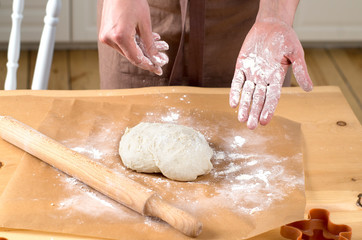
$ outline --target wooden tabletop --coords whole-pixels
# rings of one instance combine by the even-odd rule
[[[361,125],[338,87],[317,87],[310,93],[306,93],[298,88],[284,88],[280,102],[277,109],[276,114],[295,121],[301,123],[304,137],[304,146],[305,176],[307,204],[306,213],[312,208],[325,208],[331,212],[331,221],[337,224],[347,224],[353,228],[353,239],[362,239],[362,208],[357,205],[358,196],[362,191],[362,130]],[[28,90],[6,91],[0,91],[0,115],[11,115],[24,122],[34,127],[41,122],[47,111],[52,99],[72,97],[83,98],[102,96],[119,96],[132,94],[177,92],[188,93],[213,94],[228,94],[229,89],[216,89],[181,87],[154,87],[156,88],[121,90],[57,91],[34,91]],[[2,192],[14,172],[23,152],[18,149],[7,144],[0,140],[0,161],[3,165],[0,169],[0,195]],[[57,234],[5,229],[0,229],[0,237],[5,237],[11,239],[90,239]],[[278,228],[251,239],[281,239]],[[40,99],[35,106],[23,100],[26,95],[36,96]]]

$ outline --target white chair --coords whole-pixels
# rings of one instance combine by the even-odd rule
[[[46,15],[44,19],[44,26],[39,46],[31,89],[36,90],[47,89],[50,71],[54,48],[56,26],[59,20],[59,15],[61,7],[61,0],[48,0],[46,8]],[[13,0],[12,26],[8,46],[8,53],[7,72],[4,89],[7,90],[15,90],[16,88],[18,63],[20,51],[20,44],[21,38],[20,33],[21,27],[21,23],[23,16],[22,14],[24,9],[24,0]]]

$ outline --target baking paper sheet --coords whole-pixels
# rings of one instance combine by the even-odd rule
[[[236,112],[227,106],[227,101],[219,101],[225,97],[205,94],[191,94],[170,93],[112,97],[100,97],[93,99],[58,99],[53,102],[51,109],[41,124],[38,130],[62,143],[68,147],[105,165],[158,192],[165,200],[197,217],[204,225],[203,232],[197,239],[238,239],[251,237],[279,226],[303,218],[305,203],[301,136],[300,125],[289,120],[276,116],[268,126],[251,131],[236,120]],[[0,199],[0,226],[8,228],[28,229],[116,239],[188,239],[163,222],[156,219],[142,216],[90,188],[73,178],[25,153],[14,175]],[[169,180],[158,174],[144,174],[125,169],[118,154],[118,145],[121,137],[127,127],[136,126],[140,121],[153,122],[167,122],[191,126],[205,135],[214,151],[212,161],[214,168],[208,175],[200,177],[195,182],[180,182]]]

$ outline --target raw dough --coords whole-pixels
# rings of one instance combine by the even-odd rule
[[[143,122],[130,129],[127,128],[120,142],[119,151],[123,164],[129,168],[141,172],[151,173],[160,172],[168,178],[180,181],[191,181],[196,179],[200,175],[208,173],[212,168],[211,159],[213,152],[202,134],[190,127],[167,123],[149,123]]]

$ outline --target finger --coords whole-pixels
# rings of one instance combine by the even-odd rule
[[[266,89],[266,97],[262,112],[261,111],[260,119],[260,123],[261,125],[265,125],[269,123],[273,115],[279,100],[281,93],[281,84],[270,84]]]
[[[157,50],[160,51],[165,51],[169,50],[169,44],[168,46],[167,42],[163,41],[155,41],[155,43],[154,43]]]
[[[250,129],[255,129],[257,126],[259,121],[260,115],[264,105],[265,100],[265,96],[267,87],[263,85],[259,84],[257,85],[256,85],[253,96],[252,104],[247,123],[247,127]]]
[[[253,94],[255,86],[256,85],[252,82],[248,80],[244,84],[241,96],[241,100],[239,105],[238,120],[242,122],[246,122],[248,118],[249,109]]]
[[[159,69],[155,66],[153,64],[150,59],[145,56],[142,51],[140,47],[138,46],[134,37],[129,37],[126,39],[124,38],[118,42],[121,43],[118,45],[119,47],[123,52],[126,58],[133,64],[143,69],[153,72],[157,74],[160,74]]]
[[[241,90],[243,86],[245,80],[245,76],[244,73],[241,68],[236,68],[232,82],[229,97],[229,103],[232,108],[236,108],[239,103],[240,100]]]
[[[137,45],[136,45],[138,57],[137,58],[141,60],[139,64],[136,64],[137,66],[141,68],[152,72],[158,75],[162,75],[162,71],[161,67],[154,65],[150,59],[146,56],[144,54],[140,47]]]
[[[287,56],[291,63],[292,63],[292,67],[295,78],[301,88],[306,91],[311,91],[313,87],[313,84],[308,73],[307,66],[304,57],[304,52],[302,47],[299,41],[298,42],[296,48],[296,50],[290,52]]]
[[[154,64],[160,67],[161,67],[167,64],[169,60],[168,56],[164,53],[160,52],[157,52],[157,54],[149,56],[149,57]]]
[[[154,32],[152,32],[153,39],[154,41],[158,41],[162,38],[161,37],[158,33]]]
[[[162,66],[168,63],[168,57],[166,60],[165,56],[160,54],[155,45],[154,36],[152,32],[151,23],[149,18],[145,18],[144,21],[141,22],[139,26],[139,34],[143,45],[143,49],[142,49],[144,53],[152,62],[153,63],[158,66]]]
[[[145,56],[143,52],[139,46],[136,46],[138,50],[136,50],[140,53],[138,54],[142,54],[141,58],[142,60],[141,64],[138,66],[141,68],[147,70],[156,74],[157,75],[161,76],[163,73],[162,68],[160,66],[153,64],[153,62],[146,56]]]
[[[110,46],[115,49],[129,60],[133,64],[143,69],[147,70],[152,71],[152,62],[146,57],[144,55],[136,42],[138,39],[139,41],[137,34],[133,35],[131,34],[118,34],[108,33],[100,35],[100,41]],[[129,33],[129,30],[124,30],[125,33]]]
[[[167,55],[164,53],[161,52],[159,53],[158,54],[154,56],[154,64],[160,67],[161,67],[168,63],[169,59]]]
[[[313,87],[313,84],[308,73],[307,66],[305,62],[304,58],[298,58],[292,62],[292,67],[295,78],[301,88],[305,91],[311,91]]]
[[[167,55],[163,53],[158,52],[161,51],[165,51],[169,49],[169,48],[168,44],[164,41],[160,41],[152,42],[152,50],[149,48],[143,39],[140,39],[138,44],[140,47],[145,56],[147,56],[152,62],[154,64],[160,67],[161,67],[165,65],[169,62],[169,59]]]
[[[165,51],[169,50],[169,46],[166,41],[159,40],[161,39],[161,38],[159,34],[154,32],[153,31],[154,42],[155,46],[158,51]]]

